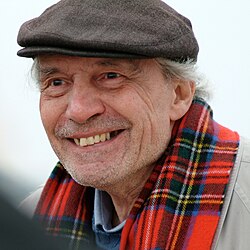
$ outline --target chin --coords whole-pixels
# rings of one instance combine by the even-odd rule
[[[81,185],[86,186],[90,186],[96,188],[103,188],[111,185],[116,182],[117,174],[114,173],[117,171],[111,171],[112,167],[110,166],[104,166],[104,164],[92,163],[93,164],[79,165],[72,165],[65,164],[64,166],[67,171],[76,182]]]

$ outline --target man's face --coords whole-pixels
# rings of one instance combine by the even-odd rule
[[[165,150],[169,142],[173,124],[171,120],[172,106],[175,96],[173,84],[167,82],[154,59],[133,60],[100,58],[85,58],[56,55],[39,56],[41,89],[40,108],[42,121],[53,149],[66,169],[76,181],[84,185],[100,188],[113,185],[124,180],[136,181],[136,179],[148,174],[152,171],[152,167]]]

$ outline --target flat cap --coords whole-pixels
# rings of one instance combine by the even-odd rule
[[[187,59],[197,60],[197,57],[199,49],[198,44],[193,32],[191,22],[161,0],[62,0],[47,9],[38,17],[24,23],[20,28],[17,40],[19,45],[23,48],[18,51],[18,55],[24,57],[35,57],[41,54],[61,54],[74,56],[93,57],[146,58],[150,58],[161,57],[177,61],[184,61]]]

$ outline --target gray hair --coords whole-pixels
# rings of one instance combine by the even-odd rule
[[[32,79],[37,85],[37,87],[40,87],[40,70],[38,57],[35,57],[33,61],[33,63],[31,67],[30,74],[30,75]]]
[[[187,81],[193,81],[196,85],[195,97],[197,97],[202,98],[206,100],[210,98],[211,94],[210,90],[208,88],[208,82],[204,75],[198,72],[198,68],[196,63],[191,60],[188,60],[184,63],[176,62],[168,59],[162,58],[157,58],[154,60],[158,63],[162,70],[162,72],[166,78],[167,79],[173,79],[175,78]],[[39,86],[39,62],[38,58],[35,58],[31,69],[31,76]]]
[[[177,62],[173,61],[163,58],[156,58],[155,60],[160,66],[164,75],[167,79],[173,79],[175,78],[186,81],[191,81],[195,83],[196,87],[195,93],[195,97],[201,98],[205,100],[209,100],[211,96],[211,92],[208,87],[208,81],[205,76],[198,71],[198,67],[196,63],[192,60],[188,60],[185,62]]]

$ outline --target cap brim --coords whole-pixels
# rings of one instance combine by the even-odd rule
[[[94,50],[96,51],[86,50],[87,51],[81,50],[76,50],[61,48],[51,47],[47,47],[33,46],[35,47],[30,47],[24,48],[18,51],[17,54],[18,56],[30,58],[34,58],[40,55],[49,54],[59,54],[71,56],[88,57],[94,57],[115,58],[125,58],[144,59],[149,58],[151,57],[143,55],[137,54],[128,53],[117,51],[100,51]]]

